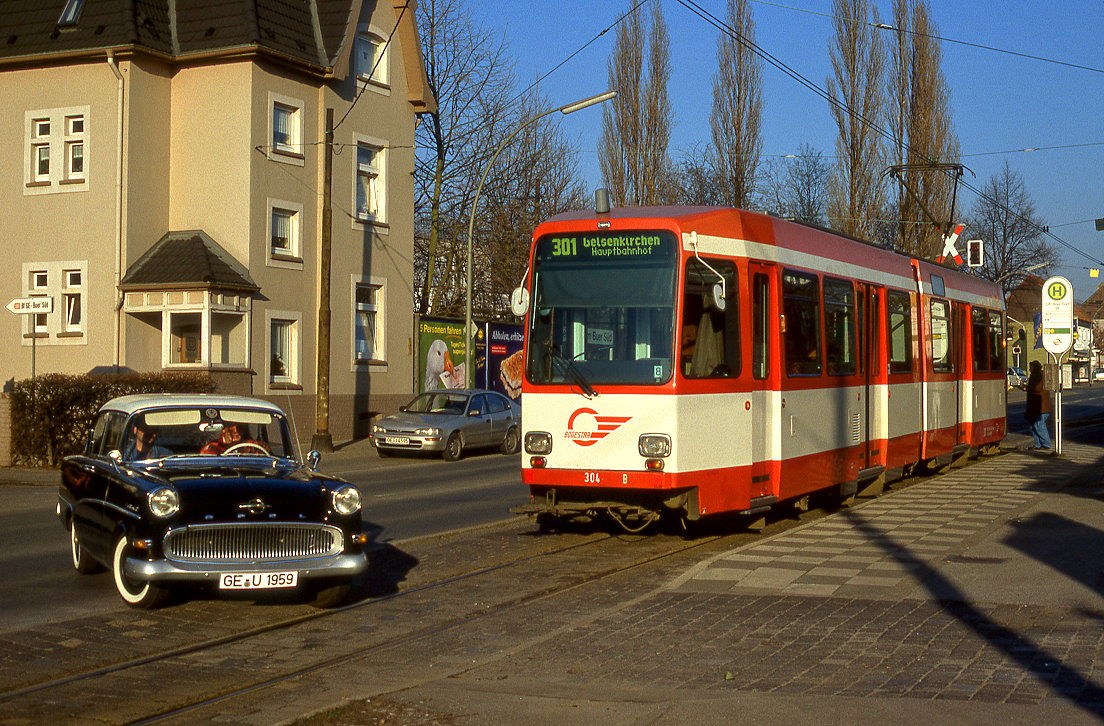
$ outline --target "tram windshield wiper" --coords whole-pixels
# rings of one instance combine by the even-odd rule
[[[598,392],[591,386],[585,377],[572,360],[559,353],[554,346],[549,348],[549,353],[554,364],[559,363],[561,368],[582,391],[586,397],[591,398],[598,396]]]

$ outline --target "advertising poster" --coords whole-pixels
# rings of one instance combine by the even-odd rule
[[[465,359],[464,323],[460,321],[428,318],[422,318],[418,324],[419,349],[418,364],[421,374],[418,378],[419,382],[419,392],[444,388],[463,388],[465,384]]]
[[[484,325],[486,345],[485,365],[477,369],[477,384],[504,394],[515,400],[520,400],[521,384],[524,369],[523,354],[524,330],[522,324],[492,323]]]

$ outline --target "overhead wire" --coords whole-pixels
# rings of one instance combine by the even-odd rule
[[[676,2],[718,30],[735,40],[772,66],[835,107],[869,127],[886,139],[895,143],[900,143],[907,151],[913,151],[906,142],[901,142],[889,131],[839,99],[773,55],[701,6],[693,0],[676,0]],[[999,206],[1036,228],[1040,234],[1047,236],[1064,247],[1103,267],[1104,263],[1056,235],[1045,226],[1037,223],[991,197],[964,179],[960,179],[959,184],[984,200]]]

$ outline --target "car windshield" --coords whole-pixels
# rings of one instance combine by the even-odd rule
[[[125,461],[155,460],[173,456],[212,456],[255,455],[294,459],[294,451],[286,422],[282,416],[269,411],[220,407],[160,409],[138,413],[130,418],[124,433],[121,451]]]
[[[409,412],[420,413],[453,414],[463,414],[467,406],[469,395],[462,393],[443,391],[423,393],[411,401],[404,409]]]

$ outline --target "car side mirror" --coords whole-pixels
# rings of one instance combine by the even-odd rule
[[[473,417],[482,415],[480,411],[477,409],[473,409],[468,412],[468,416],[469,416]]]
[[[113,463],[118,470],[121,467],[122,461],[122,456],[121,451],[117,449],[112,449],[114,450],[109,451],[107,455],[108,457]]]
[[[317,471],[321,458],[321,453],[317,450],[311,450],[306,457],[306,462],[312,471]]]
[[[408,411],[408,407],[404,405],[399,408],[399,411],[403,412],[407,412]]]

